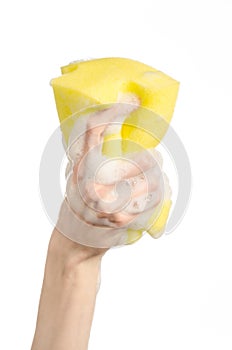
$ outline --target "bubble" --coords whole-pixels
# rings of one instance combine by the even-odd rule
[[[152,200],[152,194],[151,193],[147,196],[146,201],[149,202]]]
[[[137,180],[134,178],[130,181],[132,186],[135,187],[136,183],[137,185]]]
[[[136,200],[133,204],[133,208],[138,209],[139,209],[139,205],[137,201]]]

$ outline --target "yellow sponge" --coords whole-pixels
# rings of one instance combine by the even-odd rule
[[[160,71],[142,63],[137,61],[125,58],[103,58],[84,61],[78,61],[61,68],[62,76],[52,79],[51,84],[53,89],[58,113],[64,138],[67,143],[75,121],[75,119],[68,117],[88,107],[104,104],[109,104],[118,102],[120,94],[136,94],[140,102],[140,107],[125,118],[120,130],[110,135],[105,135],[102,150],[103,154],[110,156],[118,155],[129,152],[136,151],[136,144],[141,148],[148,148],[155,147],[163,137],[171,120],[173,114],[179,86],[178,82]],[[171,200],[166,200],[157,219],[152,225],[152,220],[156,217],[158,213],[156,209],[149,222],[151,227],[148,232],[155,238],[159,236],[165,226],[171,205]],[[131,243],[139,239],[142,235],[143,230],[136,231],[128,229],[128,243]],[[117,139],[120,141],[115,143],[117,150],[112,144],[106,142],[113,139]],[[61,124],[66,119],[65,125]]]
[[[140,108],[132,113],[125,119],[121,129],[121,136],[123,140],[121,144],[121,149],[122,153],[134,151],[134,144],[126,141],[128,139],[145,148],[155,147],[163,137],[167,129],[173,114],[179,86],[178,82],[167,75],[149,66],[134,60],[123,58],[103,58],[71,63],[67,66],[61,68],[63,76],[51,80],[51,84],[53,88],[60,122],[64,121],[70,116],[84,108],[100,104],[110,104],[118,101],[118,95],[125,93],[133,93],[140,99]],[[66,141],[67,142],[74,123],[73,119],[69,119],[62,130]],[[103,153],[110,155],[110,149],[103,146]]]

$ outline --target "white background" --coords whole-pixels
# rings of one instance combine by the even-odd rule
[[[49,84],[50,79],[60,74],[59,67],[77,59],[91,57],[122,56],[139,60],[165,72],[180,81],[181,85],[172,125],[181,138],[188,152],[191,163],[193,179],[192,198],[184,219],[175,232],[156,241],[147,236],[134,245],[107,252],[102,267],[102,283],[97,302],[89,349],[177,350],[214,349],[232,350],[232,289],[231,168],[232,70],[231,37],[232,4],[230,0],[174,1],[163,0],[123,1],[30,1],[22,0],[2,3],[0,11],[1,59],[1,180],[0,184],[1,218],[0,266],[1,270],[0,349],[29,349],[33,335],[48,240],[52,227],[44,212],[40,201],[38,185],[38,174],[41,154],[49,136],[58,125],[58,120],[52,90]]]

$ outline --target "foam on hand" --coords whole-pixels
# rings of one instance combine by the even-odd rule
[[[154,149],[165,134],[173,114],[179,83],[163,73],[142,63],[128,59],[120,58],[104,58],[85,61],[75,62],[62,68],[62,76],[51,81],[53,88],[67,155],[69,161],[66,170],[67,185],[66,190],[66,200],[61,209],[61,215],[58,223],[61,230],[66,231],[68,237],[82,244],[101,247],[110,247],[116,245],[129,244],[138,240],[146,230],[152,237],[157,238],[164,232],[171,205],[171,191],[167,177],[162,170],[162,156]],[[86,137],[86,132],[90,125],[90,119],[93,126],[107,124],[103,134],[103,142],[96,145],[88,151],[87,156],[83,157]],[[124,181],[123,175],[137,164],[146,166],[151,164],[143,174],[131,180]],[[134,186],[133,181],[146,183],[148,192],[137,195],[136,200],[132,200],[131,195]],[[101,197],[102,185],[109,185],[116,184],[106,198]],[[131,218],[125,227],[120,227],[117,221],[111,220],[114,215],[120,219]],[[78,179],[74,180],[75,167],[78,163]],[[72,212],[78,213],[77,218]]]

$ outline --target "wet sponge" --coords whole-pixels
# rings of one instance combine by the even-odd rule
[[[111,127],[111,134],[105,135],[102,149],[102,153],[110,157],[113,156],[132,152],[137,150],[137,144],[139,149],[143,148],[147,149],[156,147],[166,132],[173,114],[178,92],[179,84],[178,82],[160,71],[133,59],[117,58],[107,58],[93,59],[85,61],[78,61],[61,68],[62,74],[60,77],[52,79],[51,84],[53,88],[57,109],[64,138],[67,144],[75,123],[75,118],[68,118],[86,108],[106,104],[110,104],[120,101],[122,96],[134,96],[139,102],[139,107],[128,115],[126,115],[119,130],[116,126],[114,131]],[[145,229],[149,232],[152,237],[158,238],[163,231],[166,223],[171,205],[169,196],[158,208],[157,207],[149,221],[149,229],[146,228],[140,230],[128,229],[128,244],[134,242],[140,238]],[[106,142],[113,139],[117,141],[114,148],[112,143]]]
[[[160,71],[149,66],[134,60],[123,58],[103,58],[84,61],[78,61],[61,68],[62,76],[51,80],[51,84],[54,91],[55,99],[60,122],[67,121],[63,127],[61,126],[64,136],[65,141],[67,142],[73,126],[73,120],[67,118],[77,112],[85,108],[100,104],[108,104],[117,102],[122,94],[134,94],[139,98],[140,104],[140,108],[127,116],[123,122],[120,135],[122,139],[121,148],[122,153],[130,152],[135,150],[134,142],[145,148],[155,147],[163,137],[167,129],[173,114],[179,86],[178,82]],[[103,152],[110,156],[110,149],[103,146]]]

